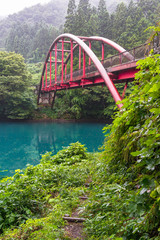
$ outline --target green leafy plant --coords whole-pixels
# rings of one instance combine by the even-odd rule
[[[50,153],[43,154],[40,164],[33,166],[29,165],[23,172],[19,169],[15,171],[15,175],[12,177],[5,178],[0,181],[0,231],[2,232],[6,229],[12,226],[17,226],[24,223],[31,218],[39,218],[51,211],[47,208],[47,204],[55,209],[49,218],[50,220],[54,215],[54,220],[59,213],[59,222],[63,225],[62,215],[60,219],[62,209],[64,210],[68,209],[68,211],[76,206],[78,202],[78,197],[84,184],[86,177],[87,166],[81,166],[81,162],[89,160],[89,157],[84,146],[77,142],[77,143],[72,144],[67,148],[60,151],[54,156]],[[36,224],[30,232],[34,232],[34,229],[41,229],[41,225],[36,228]],[[72,168],[69,167],[72,163]],[[73,193],[72,188],[75,189]],[[56,204],[58,209],[56,211]],[[48,217],[45,221],[47,221]]]

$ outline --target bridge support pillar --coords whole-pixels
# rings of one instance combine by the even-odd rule
[[[49,103],[50,93],[48,92],[44,93],[40,93],[39,97],[39,101],[38,104],[48,105]]]

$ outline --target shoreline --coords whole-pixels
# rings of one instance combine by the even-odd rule
[[[21,123],[23,122],[28,123],[26,122],[31,123],[45,122],[52,123],[50,122],[61,123],[102,123],[111,124],[113,120],[111,119],[105,119],[107,120],[103,119],[50,119],[44,118],[42,119],[12,119],[0,120],[0,123],[6,123],[8,122]]]

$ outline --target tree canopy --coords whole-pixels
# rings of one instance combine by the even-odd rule
[[[44,61],[47,52],[49,47],[53,41],[57,36],[59,32],[53,27],[45,24],[39,23],[35,23],[35,24],[30,26],[30,25],[31,24],[18,22],[18,24],[14,24],[12,28],[6,41],[6,49],[9,51],[15,51],[16,53],[20,53],[27,61],[31,62],[35,62]]]
[[[31,76],[27,70],[24,62],[24,58],[20,55],[15,53],[0,52],[0,84],[1,88],[0,93],[0,113],[1,119],[9,118],[10,119],[21,119],[28,118],[31,114],[31,113],[35,106],[34,100],[33,91],[31,87]]]

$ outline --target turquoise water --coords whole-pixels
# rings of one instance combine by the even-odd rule
[[[102,132],[102,128],[106,125],[103,123],[61,123],[41,122],[35,123],[17,122],[19,123],[12,122],[7,123],[0,123],[0,177],[11,174],[17,169],[23,169],[28,164],[35,165],[39,163],[41,155],[47,151],[51,151],[55,154],[64,147],[68,146],[70,143],[79,141],[86,146],[89,152],[97,151],[99,147],[103,144],[104,136]],[[3,171],[7,169],[7,172]]]

